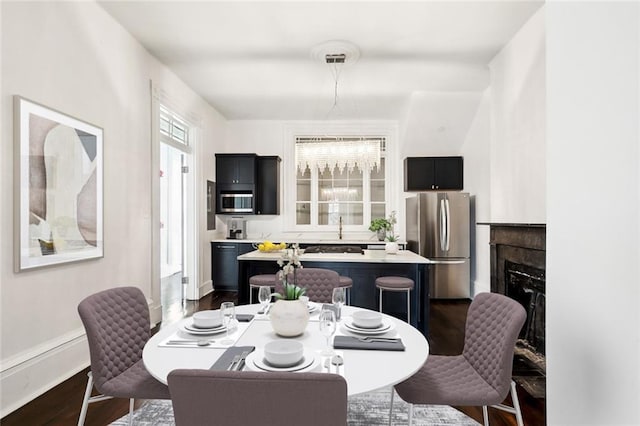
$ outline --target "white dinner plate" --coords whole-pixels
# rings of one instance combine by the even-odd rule
[[[394,329],[394,326],[392,322],[384,318],[382,320],[382,325],[377,328],[361,328],[353,324],[353,318],[345,318],[343,324],[345,329],[350,332],[359,334],[372,335],[384,334]]]
[[[201,328],[193,326],[193,323],[187,323],[183,325],[184,332],[194,335],[207,335],[218,334],[226,331],[227,327],[224,325],[217,327],[207,329],[205,328]]]
[[[264,351],[261,349],[257,349],[248,355],[245,362],[249,367],[251,369],[255,371],[288,372],[305,372],[314,370],[318,364],[318,362],[312,350],[305,349],[302,362],[294,366],[286,367],[278,367],[268,364],[264,359]]]

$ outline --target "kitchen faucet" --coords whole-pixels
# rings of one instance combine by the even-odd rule
[[[342,229],[343,223],[342,216],[340,216],[339,219],[339,239],[342,240]]]

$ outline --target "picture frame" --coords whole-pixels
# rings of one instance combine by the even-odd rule
[[[15,268],[17,272],[43,267],[104,257],[103,214],[103,129],[91,124],[19,96],[14,95],[14,212]]]

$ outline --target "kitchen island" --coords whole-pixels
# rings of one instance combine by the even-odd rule
[[[427,268],[430,261],[410,251],[401,250],[396,254],[388,254],[383,250],[364,250],[362,254],[356,253],[301,253],[300,258],[303,267],[332,269],[343,276],[349,276],[353,281],[351,292],[351,305],[378,310],[378,291],[375,286],[375,278],[382,276],[399,276],[411,278],[415,283],[415,287],[411,294],[411,323],[426,336],[428,335],[429,297],[428,273]],[[280,271],[276,261],[281,258],[283,252],[260,252],[256,250],[237,257],[239,268],[238,301],[242,304],[249,302],[249,277],[260,274],[272,274]],[[385,312],[406,320],[406,294],[402,292],[387,292],[383,293],[383,307]]]

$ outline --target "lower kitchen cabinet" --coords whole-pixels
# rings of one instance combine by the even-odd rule
[[[214,290],[231,291],[238,291],[238,265],[237,256],[253,251],[254,249],[251,243],[226,242],[211,242],[212,254],[212,278]]]

